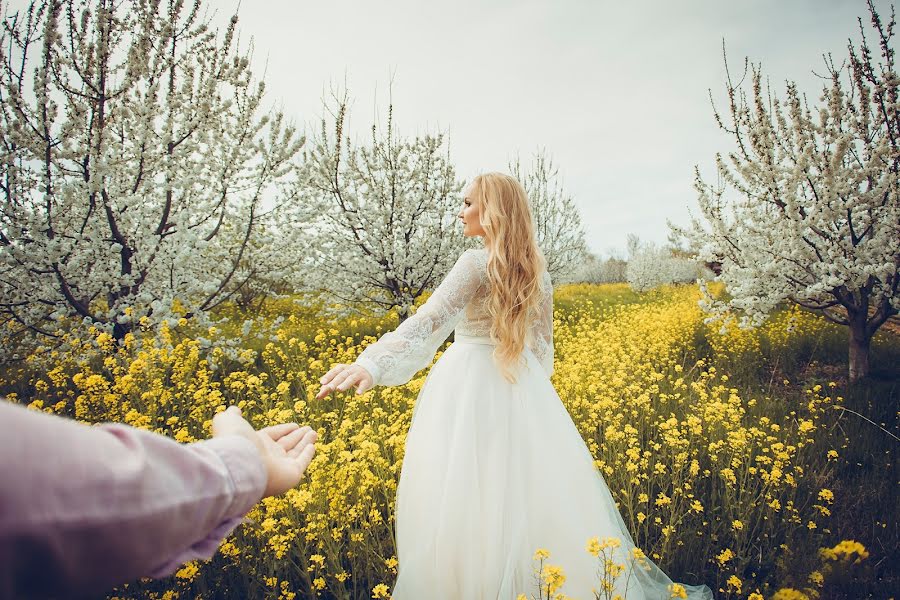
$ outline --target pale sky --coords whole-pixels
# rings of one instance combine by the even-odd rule
[[[546,147],[559,167],[565,187],[580,207],[590,249],[600,254],[624,250],[626,237],[631,232],[650,242],[665,243],[668,232],[666,219],[686,225],[689,209],[697,211],[692,169],[697,164],[708,180],[714,180],[714,153],[732,150],[731,138],[717,129],[708,97],[708,88],[724,111],[723,37],[733,73],[740,73],[745,55],[762,67],[781,96],[785,79],[794,79],[816,102],[822,85],[811,71],[824,72],[823,52],[832,52],[839,62],[846,56],[847,39],[859,40],[857,16],[869,20],[864,0],[635,0],[492,0],[488,1],[286,0],[209,0],[220,24],[237,8],[242,44],[254,41],[254,72],[266,80],[269,103],[279,105],[298,123],[315,127],[322,114],[322,99],[331,84],[347,84],[354,99],[351,130],[364,136],[372,123],[376,101],[383,118],[392,73],[395,121],[402,136],[441,130],[449,134],[451,157],[463,179],[491,170],[507,170],[508,160],[519,153],[526,163],[537,148]],[[878,0],[876,6],[885,20],[889,19],[889,2]]]

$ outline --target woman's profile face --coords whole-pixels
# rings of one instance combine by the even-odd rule
[[[469,183],[463,191],[463,206],[458,215],[463,224],[463,234],[468,237],[475,236],[484,236],[485,232],[480,222],[480,210],[477,199],[472,196],[473,184]]]

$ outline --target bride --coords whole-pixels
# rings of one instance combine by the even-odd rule
[[[566,582],[555,592],[585,600],[600,592],[601,563],[585,549],[589,538],[619,538],[620,544],[613,549],[613,561],[626,566],[608,593],[632,600],[654,600],[674,597],[708,600],[713,596],[708,586],[684,586],[686,597],[648,557],[632,562],[635,545],[599,470],[549,379],[553,372],[553,288],[536,240],[528,198],[520,183],[506,174],[490,173],[477,176],[465,190],[461,218],[466,236],[482,236],[485,247],[465,251],[426,303],[410,318],[366,348],[352,365],[337,364],[322,379],[318,398],[354,387],[359,395],[375,385],[402,385],[430,363],[439,347],[454,330],[455,340],[430,370],[417,400],[408,436],[396,500],[396,540],[399,568],[393,599],[514,600],[520,593],[529,598],[538,594],[533,558],[537,548],[549,551],[549,563],[562,567]]]

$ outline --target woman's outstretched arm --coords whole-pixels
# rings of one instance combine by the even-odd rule
[[[319,381],[323,386],[316,398],[322,398],[333,390],[342,391],[357,385],[357,394],[375,385],[400,385],[409,381],[415,373],[428,365],[437,350],[450,334],[463,315],[464,308],[474,296],[480,287],[487,283],[485,267],[486,249],[469,250],[463,253],[445,278],[425,303],[416,313],[363,351],[353,365],[336,365]]]

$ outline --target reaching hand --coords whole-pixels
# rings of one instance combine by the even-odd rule
[[[374,383],[372,376],[366,369],[358,365],[336,364],[320,380],[322,387],[316,397],[316,399],[322,399],[330,393],[336,391],[344,391],[356,385],[356,393],[361,394],[373,387]]]
[[[235,405],[213,417],[212,427],[213,437],[228,435],[239,435],[253,442],[259,451],[267,471],[267,482],[264,497],[279,495],[294,487],[299,483],[315,452],[316,432],[307,426],[301,427],[295,423],[285,423],[264,428],[257,431],[242,417],[240,409]]]

